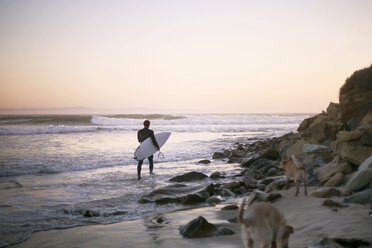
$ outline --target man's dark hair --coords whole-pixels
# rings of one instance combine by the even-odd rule
[[[150,125],[150,121],[149,120],[145,120],[143,123],[144,127],[149,127]]]

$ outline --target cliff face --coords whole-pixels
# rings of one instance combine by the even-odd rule
[[[306,143],[330,146],[335,154],[350,163],[355,165],[359,165],[372,154],[372,66],[355,72],[351,77],[346,80],[345,84],[341,87],[339,96],[340,104],[332,103],[328,106],[327,111],[310,118],[304,120],[299,126],[298,131],[301,135],[301,145]]]
[[[339,97],[340,107],[340,114],[341,120],[346,126],[350,130],[355,130],[358,126],[363,117],[370,111],[372,110],[372,64],[370,67],[354,72],[352,76],[347,79],[344,84],[340,89]]]

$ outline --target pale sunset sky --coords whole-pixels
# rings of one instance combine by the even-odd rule
[[[367,67],[372,64],[372,0],[313,0],[309,1],[247,0],[168,0],[99,1],[93,0],[0,0],[0,108],[49,108],[84,107],[106,111],[115,110],[123,112],[170,113],[287,113],[319,112],[326,109],[330,101],[338,102],[338,89],[354,71]]]

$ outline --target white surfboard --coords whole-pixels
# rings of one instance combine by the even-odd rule
[[[134,158],[137,160],[142,160],[149,157],[155,153],[158,149],[157,148],[153,143],[151,139],[151,137],[149,137],[141,143],[139,147],[136,150],[134,154]],[[155,134],[155,138],[160,148],[161,147],[166,143],[166,142],[171,134],[171,132],[163,132]]]

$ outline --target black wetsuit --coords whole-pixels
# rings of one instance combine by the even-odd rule
[[[160,148],[155,138],[153,130],[150,129],[145,127],[145,128],[142,129],[138,131],[137,136],[139,142],[141,143],[145,140],[150,137],[154,145],[160,150]],[[141,177],[141,172],[143,161],[144,160],[139,160],[138,163],[137,169],[138,179],[142,178]],[[150,174],[153,172],[153,155],[151,155],[151,156],[147,158],[149,162],[149,166]]]

